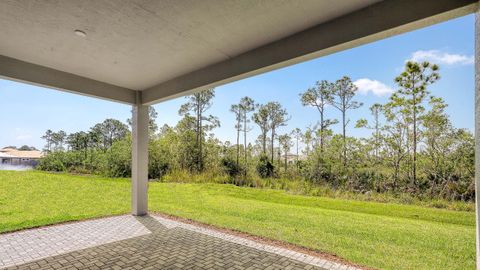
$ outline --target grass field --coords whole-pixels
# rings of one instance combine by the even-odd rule
[[[199,184],[150,183],[149,190],[150,211],[156,211],[191,219],[214,225],[287,242],[334,254],[353,262],[379,269],[475,269],[475,216],[473,212],[459,212],[415,206],[354,201],[326,198],[289,195],[282,191],[241,188],[229,185]],[[57,175],[38,172],[12,172],[0,171],[0,232],[8,231],[71,220],[125,213],[130,209],[130,186],[128,180],[65,175]]]

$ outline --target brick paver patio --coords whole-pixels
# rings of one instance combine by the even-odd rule
[[[130,215],[124,215],[28,230],[0,235],[0,268],[13,269],[356,269],[351,267],[286,249],[260,243],[240,237],[156,216],[134,217]]]

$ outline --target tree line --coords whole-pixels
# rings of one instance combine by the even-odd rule
[[[364,105],[356,100],[357,88],[349,77],[345,76],[333,82],[322,80],[300,94],[299,101],[304,106],[314,108],[318,113],[318,120],[305,129],[294,128],[289,132],[283,132],[290,119],[290,115],[280,103],[275,101],[259,104],[249,97],[243,97],[229,108],[234,117],[233,130],[236,138],[234,142],[222,142],[215,137],[213,130],[221,125],[218,117],[208,113],[215,95],[215,89],[207,89],[188,96],[178,112],[182,119],[174,126],[157,126],[154,121],[158,115],[151,106],[150,111],[149,178],[156,179],[172,177],[181,178],[179,171],[191,175],[203,175],[207,178],[222,178],[224,182],[253,186],[258,186],[262,181],[275,182],[298,181],[330,188],[334,190],[346,190],[363,193],[374,193],[410,194],[414,196],[469,201],[474,199],[474,137],[468,130],[455,128],[446,112],[447,105],[444,100],[431,94],[429,87],[440,79],[439,66],[429,63],[407,62],[403,71],[394,79],[396,89],[385,104],[372,104],[369,108],[372,116],[357,121],[353,127],[372,131],[368,138],[357,138],[348,135],[348,128],[353,126],[348,116],[354,111]],[[87,130],[69,134],[48,130],[42,138],[46,140],[45,151],[49,153],[41,162],[39,168],[46,170],[63,170],[126,177],[130,176],[131,152],[131,136],[129,126],[116,119],[108,119]],[[255,141],[248,141],[254,126],[258,126],[259,134]],[[327,119],[333,109],[339,113],[340,119]],[[341,134],[335,134],[332,129],[333,125],[341,125]]]

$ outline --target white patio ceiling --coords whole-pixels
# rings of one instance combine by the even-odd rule
[[[344,49],[473,12],[478,1],[472,0],[314,0],[174,0],[170,1],[74,0],[25,0],[9,1],[0,1],[0,76],[7,78],[97,97],[133,104],[137,102],[148,104],[183,95],[204,87],[214,86]],[[86,37],[80,37],[73,32],[78,29],[86,33]]]

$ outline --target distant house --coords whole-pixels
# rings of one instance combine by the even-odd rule
[[[18,150],[13,148],[4,148],[0,150],[0,164],[12,165],[25,166],[29,166],[33,167],[37,165],[41,157],[43,157],[43,153],[37,150],[27,151]]]
[[[295,154],[288,154],[286,155],[288,164],[294,164],[297,160],[297,155]],[[304,155],[298,155],[298,160],[301,161],[305,160],[308,158]],[[282,160],[286,159],[285,158],[285,155],[282,155]]]

